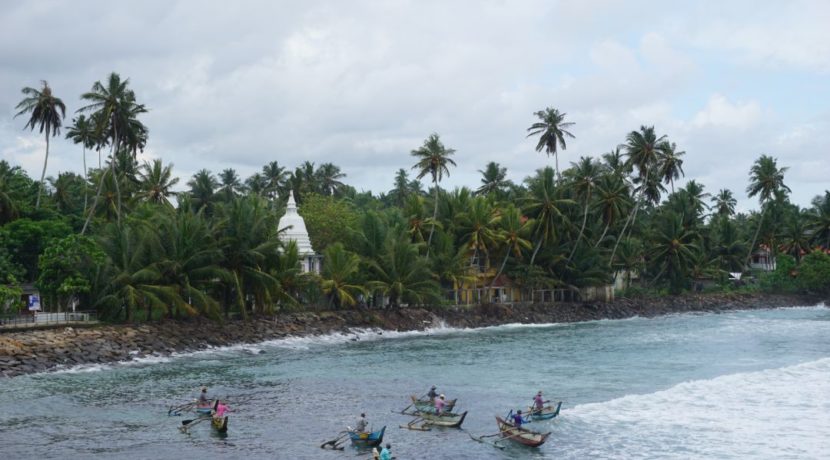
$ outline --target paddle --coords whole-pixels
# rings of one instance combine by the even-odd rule
[[[324,443],[319,446],[324,449],[326,448],[326,446],[330,445],[332,449],[339,449],[336,445],[339,441],[345,437],[350,432],[346,431],[341,431],[343,432],[340,432],[338,437],[332,440],[324,442]]]
[[[477,437],[474,436],[469,432],[465,430],[461,430],[467,432],[468,435],[474,440],[481,443],[488,443],[483,439],[486,438],[498,436],[501,436],[501,433],[498,433],[490,435],[485,435]],[[506,446],[499,445],[498,442],[499,441],[489,442],[494,447],[504,450]]]

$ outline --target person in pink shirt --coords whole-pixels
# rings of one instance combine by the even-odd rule
[[[533,413],[537,413],[541,412],[544,408],[544,404],[550,402],[549,400],[544,400],[542,394],[542,393],[541,389],[533,399],[534,406],[533,409]]]
[[[225,413],[229,410],[228,406],[224,404],[219,400],[217,400],[214,407],[214,418],[218,419],[222,419],[225,415]]]
[[[444,409],[446,405],[445,397],[442,393],[438,398],[435,399],[434,403],[436,411],[436,414],[441,415],[444,411]]]

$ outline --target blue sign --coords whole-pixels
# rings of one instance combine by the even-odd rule
[[[28,309],[31,311],[37,311],[41,310],[41,308],[40,299],[38,295],[30,295],[28,301]]]

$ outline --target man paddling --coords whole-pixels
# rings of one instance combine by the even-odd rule
[[[544,404],[551,402],[548,400],[543,400],[542,393],[541,389],[533,399],[534,409],[533,413],[541,413],[541,412],[544,408]]]
[[[436,414],[441,415],[444,411],[444,409],[446,405],[445,397],[442,393],[438,398],[434,400],[435,410],[436,408]]]
[[[207,391],[207,387],[202,385],[200,394],[197,400],[197,408],[210,408],[211,404],[210,398],[208,398]]]
[[[528,422],[528,420],[525,420],[522,415],[522,411],[521,410],[517,410],[515,414],[512,415],[512,421],[515,427],[517,428],[521,428],[522,424]]]
[[[438,395],[438,394],[436,390],[436,386],[434,385],[432,385],[432,386],[428,393],[427,392],[427,396],[432,403]]]
[[[355,431],[359,433],[362,433],[367,432],[368,422],[365,413],[361,413],[358,421],[356,424]]]
[[[385,447],[381,450],[380,455],[380,460],[390,460],[392,459],[391,448],[391,444],[387,443]]]

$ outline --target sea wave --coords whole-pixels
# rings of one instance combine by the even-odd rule
[[[615,452],[625,458],[640,458],[657,456],[663,458],[826,458],[830,445],[830,357],[786,367],[720,376],[712,379],[685,382],[664,390],[644,395],[630,395],[604,402],[579,405],[563,412],[560,437],[567,442],[569,435],[576,439],[593,438],[593,443],[576,443],[582,448],[567,455],[572,457],[590,456],[592,452],[584,451],[586,444],[599,452]]]

